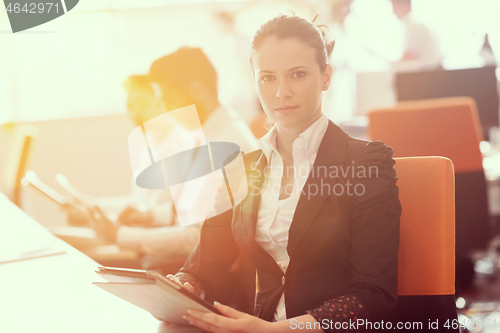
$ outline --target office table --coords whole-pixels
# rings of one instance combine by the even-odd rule
[[[31,332],[70,333],[90,332],[99,333],[156,332],[160,333],[173,332],[201,332],[193,327],[172,327],[155,319],[147,312],[93,285],[93,281],[105,281],[94,272],[99,264],[54,236],[0,193],[0,255],[9,250],[14,242],[28,248],[31,244],[42,242],[63,250],[66,253],[50,256],[0,264],[0,332],[5,333]]]

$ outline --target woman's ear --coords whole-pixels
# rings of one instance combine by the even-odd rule
[[[327,64],[325,71],[323,75],[323,83],[322,90],[324,91],[328,90],[329,86],[330,85],[333,72],[332,66],[329,64]]]

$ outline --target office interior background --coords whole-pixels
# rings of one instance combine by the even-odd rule
[[[367,138],[368,114],[372,109],[393,107],[399,100],[395,77],[399,74],[471,70],[478,70],[470,91],[474,97],[486,90],[495,92],[484,95],[485,100],[476,100],[481,118],[484,138],[480,145],[488,187],[488,204],[491,218],[500,216],[500,161],[498,96],[500,75],[500,0],[412,0],[412,17],[427,28],[434,42],[432,50],[422,42],[423,51],[433,52],[433,56],[421,62],[404,62],[405,27],[395,14],[390,0],[308,0],[304,1],[252,0],[244,1],[180,0],[81,0],[71,12],[53,21],[21,33],[11,34],[6,11],[0,8],[0,190],[10,196],[19,155],[18,134],[28,130],[34,135],[27,168],[36,172],[39,178],[57,190],[63,190],[55,180],[55,173],[62,173],[81,191],[97,197],[128,195],[132,187],[127,137],[135,126],[127,113],[125,81],[130,75],[147,73],[153,61],[184,46],[201,47],[217,69],[220,101],[236,110],[249,124],[261,121],[262,116],[249,66],[249,45],[253,33],[263,22],[279,13],[293,13],[311,20],[319,13],[317,23],[329,26],[328,36],[338,41],[330,60],[335,69],[332,85],[324,96],[323,109],[327,116],[354,136]],[[59,206],[31,188],[22,188],[22,208],[45,227],[66,225],[66,216]],[[483,78],[480,69],[488,69]],[[419,100],[418,92],[410,89]],[[491,228],[498,231],[498,224]]]
[[[403,28],[395,15],[389,0],[321,1],[171,1],[166,0],[124,1],[101,1],[83,0],[69,14],[30,30],[16,34],[0,33],[0,121],[2,125],[0,147],[3,168],[8,171],[9,137],[15,127],[24,124],[33,124],[39,130],[30,159],[30,167],[51,186],[58,187],[53,175],[58,172],[64,174],[81,190],[97,196],[114,196],[129,193],[131,184],[126,138],[133,125],[126,113],[126,92],[123,82],[132,74],[145,74],[154,60],[183,46],[199,46],[205,51],[217,70],[220,102],[233,106],[250,124],[260,113],[251,73],[248,64],[249,45],[252,34],[261,23],[279,13],[294,13],[311,20],[319,13],[317,23],[328,25],[331,38],[339,40],[331,60],[335,70],[332,87],[325,96],[324,111],[332,121],[366,126],[364,115],[372,108],[392,105],[397,100],[391,80],[391,64],[400,57]],[[476,68],[496,64],[500,58],[500,22],[494,14],[500,12],[500,2],[495,0],[438,0],[413,0],[412,15],[431,30],[440,49],[444,69]],[[46,202],[35,193],[29,193],[28,210],[44,225],[64,223],[56,205]],[[11,30],[4,8],[0,12],[0,31]],[[9,173],[2,172],[1,189],[8,192]],[[357,85],[356,80],[359,73],[375,73],[371,78],[369,74]]]

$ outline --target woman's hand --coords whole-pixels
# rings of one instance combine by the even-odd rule
[[[194,289],[192,285],[188,282],[186,282],[183,284],[173,275],[172,274],[168,274],[166,277],[166,278],[184,288],[189,291],[189,292],[194,293]]]
[[[71,201],[61,206],[62,211],[63,210],[67,217],[68,224],[76,226],[87,226],[91,223],[89,222],[91,218],[85,208],[81,205],[77,203]]]
[[[222,315],[200,311],[194,309],[190,309],[187,315],[183,316],[190,324],[209,332],[226,333],[243,333],[247,332],[251,333],[258,332],[273,332],[274,324],[261,319],[239,311],[219,303],[215,301],[214,306]]]
[[[117,223],[121,225],[127,226],[144,227],[149,227],[153,224],[154,218],[152,211],[141,205],[139,208],[136,208],[131,206],[127,206],[119,215],[117,219]]]
[[[112,243],[116,243],[116,239],[119,226],[107,218],[107,217],[104,213],[98,206],[94,206],[89,208],[89,213],[92,219],[94,229],[97,235],[102,238]]]
[[[172,274],[168,274],[166,277],[166,278],[184,288],[189,291],[189,292],[194,293],[194,289],[190,283],[186,282],[183,284],[173,275]],[[169,324],[174,325],[164,320],[163,319],[152,314],[157,320],[162,321]]]

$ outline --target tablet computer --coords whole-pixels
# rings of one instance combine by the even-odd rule
[[[189,324],[182,316],[186,314],[189,308],[207,312],[220,313],[213,305],[194,294],[176,284],[157,272],[152,271],[104,267],[99,267],[96,272],[108,282],[93,282],[93,284],[139,307],[164,320],[177,325],[188,326]]]

